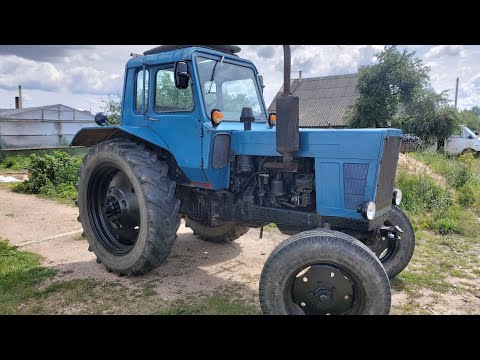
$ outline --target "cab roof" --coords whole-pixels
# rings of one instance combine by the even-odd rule
[[[223,56],[231,61],[245,63],[256,69],[256,68],[252,62],[248,60],[240,58],[237,54],[241,50],[238,46],[230,45],[163,45],[144,52],[143,56],[137,56],[129,59],[126,65],[127,68],[132,68],[144,65],[152,65],[165,63],[169,63],[182,60],[187,61],[193,59],[195,53],[203,53],[218,56]]]
[[[145,50],[144,55],[157,54],[163,52],[185,48],[197,46],[198,47],[204,47],[215,50],[232,54],[235,54],[241,51],[240,47],[233,45],[162,45],[146,51]]]

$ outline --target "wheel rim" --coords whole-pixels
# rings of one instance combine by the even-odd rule
[[[339,315],[356,313],[361,307],[363,302],[362,297],[362,293],[360,285],[356,278],[350,274],[347,270],[336,264],[314,264],[302,268],[295,272],[291,278],[287,287],[286,299],[289,312],[293,314],[318,315]]]
[[[103,164],[94,169],[88,185],[87,198],[89,219],[97,240],[101,243],[104,248],[114,255],[124,255],[130,252],[133,248],[137,240],[140,229],[140,213],[137,196],[131,181],[125,173],[120,168],[113,164]]]
[[[398,248],[398,244],[397,239],[392,239],[387,237],[375,236],[372,246],[370,248],[376,255],[382,263],[386,262],[394,256]],[[384,224],[386,226],[395,226],[389,221],[385,221]]]

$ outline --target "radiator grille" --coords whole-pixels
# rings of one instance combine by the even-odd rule
[[[401,139],[400,137],[386,137],[384,144],[382,158],[380,166],[375,203],[377,211],[386,207],[392,204],[392,199],[395,177],[400,149]]]
[[[344,163],[344,204],[345,208],[353,210],[360,210],[363,204],[368,170],[368,164],[350,163]]]

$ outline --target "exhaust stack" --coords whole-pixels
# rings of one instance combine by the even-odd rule
[[[286,164],[292,161],[292,154],[299,150],[299,97],[291,95],[290,91],[291,71],[291,54],[289,45],[283,45],[284,53],[284,92],[276,101],[276,112],[277,116],[276,131],[276,145],[277,151],[283,155],[283,162]]]

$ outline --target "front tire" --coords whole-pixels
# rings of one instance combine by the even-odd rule
[[[297,315],[310,314],[336,315],[343,314],[388,314],[391,306],[391,292],[388,278],[382,265],[376,256],[362,243],[349,235],[331,230],[318,229],[294,235],[280,244],[272,253],[265,264],[261,274],[259,295],[261,307],[264,314],[284,315],[291,314]]]
[[[175,195],[175,183],[167,176],[168,166],[158,159],[157,155],[143,146],[127,140],[114,139],[95,145],[85,157],[79,172],[79,180],[76,186],[78,193],[79,218],[89,243],[89,250],[94,252],[98,261],[104,264],[108,270],[123,275],[141,275],[156,268],[167,258],[177,237],[176,233],[180,224],[177,214],[180,204]]]
[[[249,228],[250,227],[239,225],[233,222],[223,222],[216,226],[211,226],[205,225],[193,220],[186,218],[185,222],[185,226],[191,228],[194,235],[199,236],[203,241],[215,243],[228,243],[234,241],[248,232]]]
[[[389,279],[393,279],[402,271],[403,271],[410,261],[413,255],[415,246],[415,233],[412,225],[408,217],[403,211],[402,209],[395,205],[393,205],[385,222],[385,225],[390,226],[399,226],[402,230],[401,239],[380,239],[373,236],[367,240],[366,244],[379,258],[382,263],[389,278]]]

